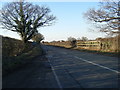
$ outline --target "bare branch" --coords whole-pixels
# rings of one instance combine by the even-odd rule
[[[18,32],[24,42],[25,42],[32,38],[33,35],[37,32],[38,32],[38,28],[45,26],[49,26],[52,25],[53,22],[56,18],[52,15],[48,14],[51,12],[49,8],[45,6],[41,6],[35,5],[32,4],[27,2],[22,1],[20,2],[14,2],[6,4],[1,10],[0,15],[1,17],[0,22],[2,26],[3,24],[3,28],[16,32]]]
[[[100,7],[99,9],[95,9],[93,8],[88,10],[84,15],[84,17],[88,19],[88,20],[93,22],[97,24],[97,25],[101,27],[98,28],[97,26],[97,28],[101,30],[99,31],[105,32],[109,32],[107,33],[111,32],[109,33],[113,32],[116,32],[114,31],[115,29],[117,34],[117,32],[120,32],[120,31],[119,27],[120,29],[120,16],[118,14],[120,10],[119,5],[118,7],[118,2],[117,2],[113,0],[106,0],[106,2],[102,2],[100,3]],[[105,24],[104,26],[102,25]],[[101,24],[102,23],[104,24]]]

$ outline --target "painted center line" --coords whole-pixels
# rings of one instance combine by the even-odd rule
[[[114,72],[116,73],[120,73],[119,71],[106,67],[99,64],[94,63],[90,61],[84,59],[76,56],[73,56],[76,58],[86,62],[100,67]]]

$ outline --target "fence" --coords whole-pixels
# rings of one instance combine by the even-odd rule
[[[77,45],[77,48],[85,49],[96,50],[100,50],[101,48],[102,43],[99,41],[78,41],[76,47]]]
[[[76,47],[74,48],[80,49],[95,50],[100,51],[115,52],[119,52],[120,51],[119,44],[120,46],[120,41],[117,37],[117,40],[116,38],[112,38],[112,39],[98,40],[93,40],[85,41],[77,40],[75,44],[77,45],[75,45]],[[44,44],[50,45],[63,47],[68,48],[72,48],[73,47],[70,42],[71,41],[65,41],[63,42],[59,41],[55,41],[53,42],[49,42]]]

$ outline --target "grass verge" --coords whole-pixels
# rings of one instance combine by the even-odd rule
[[[52,46],[62,48],[74,50],[77,50],[83,52],[92,53],[102,55],[114,57],[120,57],[120,52],[108,52],[98,51],[85,49],[73,48],[65,47],[50,45]]]
[[[26,52],[22,53],[21,54],[17,56],[13,56],[9,57],[3,56],[2,65],[2,75],[5,76],[12,72],[13,72],[21,68],[22,67],[23,67],[27,64],[33,60],[37,57],[42,55],[43,53],[43,51],[41,47],[39,46],[41,45],[35,45],[32,49],[30,48],[31,49]]]
[[[98,51],[92,50],[82,49],[78,49],[74,48],[72,49],[78,50],[82,52],[95,53],[96,54],[108,56],[115,57],[120,57],[120,52],[110,52]]]

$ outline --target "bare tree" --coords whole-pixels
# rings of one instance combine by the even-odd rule
[[[82,37],[81,40],[84,41],[88,41],[88,38],[86,37]]]
[[[68,41],[71,41],[72,42],[77,40],[73,37],[68,37]]]
[[[95,23],[93,24],[100,30],[98,31],[104,32],[108,34],[120,34],[120,4],[119,0],[104,0],[104,2],[100,2],[100,5],[98,9],[96,9],[92,8],[87,11],[84,15],[87,19]]]
[[[76,47],[76,39],[73,37],[68,37],[68,42],[69,40],[70,44],[72,47]]]
[[[32,3],[26,2],[22,0],[19,2],[12,2],[5,5],[1,10],[0,17],[1,17],[0,22],[2,26],[2,28],[12,31],[17,32],[21,37],[23,42],[25,43],[32,38],[32,37],[37,31],[38,33],[38,29],[41,27],[52,25],[54,21],[57,18],[52,15],[50,15],[50,11],[51,12],[49,8],[45,6],[33,5]]]

